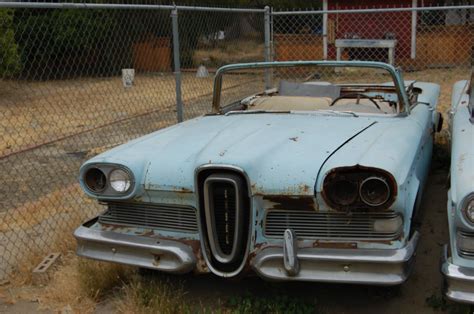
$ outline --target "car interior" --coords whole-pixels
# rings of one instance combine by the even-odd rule
[[[335,85],[328,82],[294,82],[281,80],[277,88],[265,92],[245,99],[240,103],[244,106],[244,110],[277,111],[310,111],[323,110],[346,111],[361,113],[388,114],[397,114],[397,94],[395,88],[387,84],[380,85],[360,85],[356,86],[340,85]]]

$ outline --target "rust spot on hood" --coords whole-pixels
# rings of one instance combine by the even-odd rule
[[[190,189],[186,189],[188,188],[181,187],[178,191],[175,192],[180,193],[192,193],[194,192]]]
[[[274,209],[295,210],[317,210],[316,204],[313,196],[297,196],[275,195],[267,195],[262,198],[274,204],[272,207],[266,209]]]

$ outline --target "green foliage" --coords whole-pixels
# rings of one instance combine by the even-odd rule
[[[285,295],[280,295],[269,298],[256,297],[254,296],[248,295],[244,297],[233,297],[229,299],[228,306],[232,312],[237,313],[289,313],[307,314],[312,313],[317,313],[315,304],[307,302],[307,301]]]
[[[426,305],[427,305],[436,311],[446,312],[450,314],[470,314],[471,312],[468,305],[457,303],[447,301],[444,296],[433,294],[431,296],[426,298],[425,301]]]
[[[0,56],[2,60],[0,71],[3,76],[15,74],[21,69],[20,78],[37,80],[60,79],[82,76],[106,76],[119,74],[122,68],[133,67],[133,48],[135,43],[158,37],[165,37],[172,41],[170,10],[161,10],[53,9],[17,9],[15,10],[0,11]],[[181,10],[179,14],[179,31],[181,63],[183,67],[195,67],[193,56],[197,47],[221,30],[225,31],[226,39],[238,39],[246,35],[241,33],[240,23],[242,15],[228,12],[203,12]],[[262,0],[239,0],[230,2],[222,0],[210,0],[206,3],[198,2],[177,1],[177,4],[188,4],[234,7],[262,7],[266,5],[273,5],[277,7],[301,7],[305,1],[294,2],[285,0],[266,1]],[[248,15],[248,22],[261,32],[255,36],[261,36],[263,41],[263,15]],[[277,32],[290,33],[298,32],[300,30],[275,28]],[[314,21],[315,28],[310,31],[318,31],[319,21]],[[157,1],[166,3],[171,1]]]
[[[0,77],[6,77],[11,76],[15,74],[19,71],[20,67],[20,58],[18,52],[18,47],[15,41],[14,35],[13,24],[13,10],[9,9],[0,9]]]
[[[164,36],[170,38],[171,26],[169,11],[157,10],[131,10],[45,9],[16,9],[14,22],[16,40],[20,48],[23,67],[21,78],[38,80],[55,79],[83,76],[106,76],[119,74],[122,68],[133,67],[133,44],[155,36]]]
[[[113,40],[117,38],[113,30],[117,29],[116,20],[112,17],[115,12],[108,12],[101,10],[36,10],[27,9],[15,11],[16,41],[20,47],[22,63],[24,67],[22,73],[23,78],[39,79],[61,78],[78,75],[83,73],[98,74],[107,74],[115,70],[112,66],[117,59],[122,57],[121,49],[114,51],[110,49]]]

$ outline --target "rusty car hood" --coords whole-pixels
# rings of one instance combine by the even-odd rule
[[[252,194],[279,195],[314,195],[314,187],[319,170],[325,161],[333,152],[359,134],[378,122],[375,117],[361,117],[295,113],[290,114],[266,113],[242,114],[204,116],[164,129],[118,147],[98,156],[87,162],[110,162],[122,164],[132,169],[138,182],[142,184],[145,190],[176,191],[194,191],[195,170],[204,165],[228,165],[237,167],[243,170],[249,178]]]

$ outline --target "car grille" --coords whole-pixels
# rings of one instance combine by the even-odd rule
[[[213,196],[214,211],[215,217],[216,235],[221,251],[226,254],[230,254],[232,250],[233,246],[235,226],[236,202],[236,192],[234,186],[228,183],[221,183],[220,185],[214,188],[212,198]]]
[[[103,214],[99,216],[99,222],[105,224],[110,224],[140,227],[155,229],[160,229],[172,231],[198,233],[198,228],[196,210],[192,207],[180,206],[164,204],[142,203],[121,202],[109,202],[107,211]]]
[[[302,211],[276,210],[268,211],[265,219],[264,230],[265,236],[282,238],[285,229],[292,229],[295,233],[297,237],[304,239],[332,239],[375,240],[393,240],[398,238],[402,232],[402,227],[396,232],[383,232],[374,230],[374,221],[384,219],[390,220],[398,217],[399,214],[394,212],[372,213],[353,213],[349,215],[345,213],[326,213]]]
[[[202,199],[201,225],[204,232],[203,237],[204,244],[208,247],[210,265],[220,272],[224,272],[228,274],[236,272],[243,264],[246,257],[249,237],[250,210],[247,186],[244,177],[238,174],[227,172],[217,172],[209,175],[204,179],[201,187]]]
[[[474,250],[468,249],[463,249],[458,247],[459,254],[460,256],[465,258],[474,259]],[[458,233],[458,241],[459,241],[459,237],[462,237],[466,239],[469,239],[469,241],[474,241],[474,233],[470,233],[461,231],[461,232]],[[459,242],[458,244],[459,247]]]

